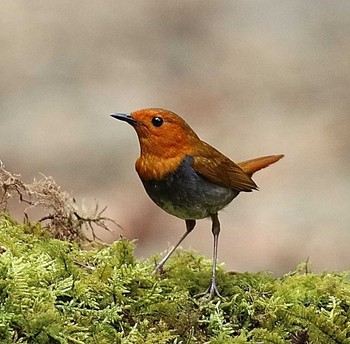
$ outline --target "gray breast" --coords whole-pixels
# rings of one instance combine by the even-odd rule
[[[187,156],[175,172],[168,174],[162,181],[142,181],[147,193],[154,202],[165,211],[173,215],[183,219],[201,219],[209,216],[219,211],[231,202],[240,192],[220,186],[210,182],[195,171],[192,166],[193,157]]]

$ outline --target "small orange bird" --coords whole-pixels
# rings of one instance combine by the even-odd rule
[[[284,155],[274,155],[261,157],[236,164],[216,149],[200,139],[187,123],[182,118],[170,111],[158,108],[150,108],[136,111],[129,114],[119,113],[110,114],[115,118],[126,122],[133,126],[138,136],[140,147],[140,155],[135,164],[136,170],[149,197],[161,208],[170,214],[185,220],[186,226],[186,231],[177,243],[164,257],[157,265],[153,272],[161,271],[164,264],[179,245],[194,228],[197,220],[210,217],[212,221],[212,232],[214,237],[213,256],[213,262],[210,286],[205,293],[212,299],[215,295],[220,296],[216,283],[216,270],[218,246],[218,238],[220,230],[220,223],[218,217],[218,211],[224,208],[241,192],[249,192],[259,188],[251,178],[253,173],[270,165],[281,159]]]

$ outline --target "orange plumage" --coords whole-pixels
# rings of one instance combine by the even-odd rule
[[[186,224],[186,231],[174,248],[165,256],[157,266],[155,271],[161,270],[166,261],[180,243],[195,227],[196,219],[211,217],[214,240],[213,267],[210,286],[208,290],[209,298],[219,294],[216,284],[216,274],[217,248],[220,225],[218,218],[218,211],[225,207],[241,192],[250,192],[258,187],[251,178],[252,174],[282,159],[283,155],[274,155],[257,158],[236,164],[216,149],[201,140],[188,124],[180,117],[171,111],[155,108],[138,110],[130,114],[111,114],[115,118],[127,122],[133,126],[138,136],[140,145],[140,155],[135,164],[138,174],[150,198],[160,207],[169,213],[185,220]]]

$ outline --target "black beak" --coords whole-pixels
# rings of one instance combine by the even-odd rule
[[[122,121],[124,121],[132,125],[141,125],[142,123],[134,119],[130,114],[118,113],[114,113],[110,115],[112,116],[112,117]]]

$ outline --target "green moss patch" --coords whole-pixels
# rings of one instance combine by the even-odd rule
[[[211,261],[190,251],[181,251],[170,260],[163,275],[153,276],[154,260],[139,261],[134,257],[134,244],[124,239],[118,240],[110,246],[83,250],[77,244],[52,238],[38,225],[20,225],[3,214],[0,219],[0,343],[94,343],[98,344],[111,343],[309,343],[350,343],[350,282],[348,273],[334,273],[312,274],[302,265],[293,273],[277,278],[268,273],[230,273],[219,268],[218,283],[223,299],[217,298],[209,302],[194,296],[207,288],[210,276]]]

